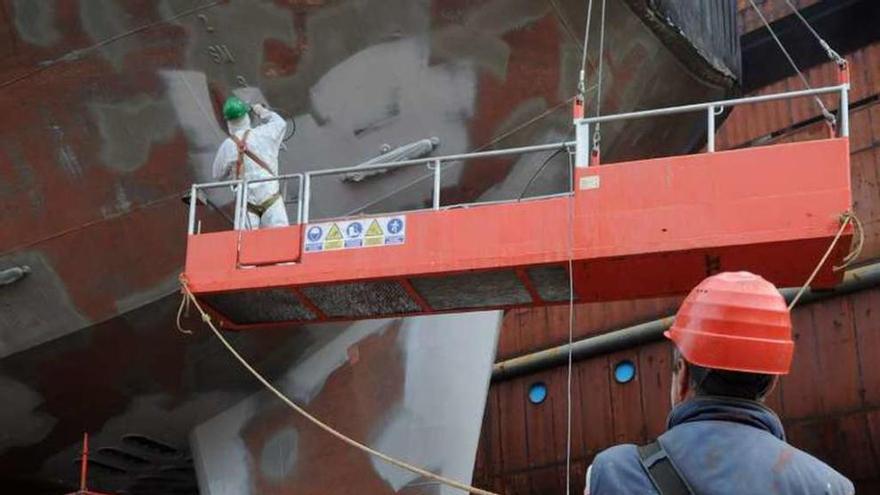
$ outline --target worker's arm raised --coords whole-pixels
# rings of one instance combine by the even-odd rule
[[[262,131],[267,133],[272,138],[276,145],[280,146],[282,141],[287,124],[283,118],[278,114],[268,109],[263,104],[257,104],[253,106],[254,112],[262,119],[266,121],[258,128]]]

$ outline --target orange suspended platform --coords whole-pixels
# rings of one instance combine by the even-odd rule
[[[417,211],[379,217],[362,217],[254,231],[240,230],[189,235],[184,279],[192,292],[231,330],[279,324],[362,319],[569,303],[569,266],[571,266],[574,302],[604,301],[684,294],[709,274],[731,269],[757,272],[778,286],[800,286],[807,279],[839,230],[841,216],[851,208],[849,141],[844,137],[806,142],[575,168],[574,192],[568,195],[506,203]],[[848,228],[813,283],[813,287],[831,287],[844,275],[831,269],[848,252],[852,231]]]

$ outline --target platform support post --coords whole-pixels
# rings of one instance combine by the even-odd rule
[[[574,121],[575,129],[575,166],[579,168],[584,168],[589,166],[591,149],[590,132],[590,126],[588,122],[583,119],[579,119]]]
[[[297,207],[297,224],[303,224],[303,201],[304,183],[304,179],[302,175],[299,175],[298,178]]]
[[[433,210],[440,210],[441,175],[442,162],[438,160],[434,162],[433,191]]]
[[[309,205],[310,201],[311,179],[311,173],[305,173],[303,179],[303,186],[302,209],[302,223],[309,223]]]
[[[715,107],[711,105],[707,109],[707,152],[715,152],[715,134],[716,130],[715,121]]]
[[[195,222],[196,212],[197,194],[198,190],[195,184],[191,188],[189,202],[188,235],[194,235],[195,231]]]
[[[242,180],[235,189],[235,197],[234,218],[233,222],[234,224],[234,230],[240,230],[242,223],[241,219],[242,217],[242,191],[244,186],[244,182]]]

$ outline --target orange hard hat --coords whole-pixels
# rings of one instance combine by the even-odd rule
[[[775,375],[787,374],[790,369],[794,348],[790,313],[782,296],[773,284],[759,276],[748,272],[726,272],[709,277],[692,290],[682,304],[670,329],[664,335],[673,341],[686,361],[706,368]]]

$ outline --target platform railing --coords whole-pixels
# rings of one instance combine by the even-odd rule
[[[242,230],[246,228],[247,195],[243,192],[250,190],[251,185],[266,182],[280,182],[281,199],[284,201],[285,207],[289,204],[286,185],[290,181],[296,180],[297,195],[295,200],[296,208],[296,224],[302,223],[304,187],[304,173],[294,173],[271,177],[252,179],[229,180],[192,184],[189,199],[189,209],[188,230],[189,236],[200,232],[199,224],[197,217],[198,193],[214,189],[231,189],[233,196],[234,214],[232,222],[233,230]]]
[[[582,118],[575,120],[575,126],[589,126],[606,122],[611,122],[687,113],[705,112],[707,120],[707,141],[706,152],[715,152],[715,143],[716,117],[729,107],[783,100],[817,96],[837,93],[839,97],[839,103],[837,135],[841,137],[849,137],[849,107],[848,94],[850,86],[848,82],[838,85],[786,92],[701,103],[647,110]],[[587,163],[585,160],[576,163]]]
[[[308,223],[310,219],[310,203],[313,178],[379,170],[385,170],[428,165],[433,174],[432,208],[438,211],[441,207],[441,181],[444,168],[458,162],[475,159],[527,154],[537,152],[562,149],[574,154],[576,167],[585,167],[589,165],[591,152],[595,146],[591,142],[590,127],[603,123],[688,113],[705,112],[707,120],[707,139],[706,152],[715,152],[715,118],[727,108],[743,105],[832,94],[839,94],[839,104],[836,130],[837,136],[849,137],[849,119],[848,82],[837,85],[810,89],[677,106],[649,110],[574,119],[576,140],[538,145],[423,158],[393,162],[316,170],[299,174],[293,174],[249,180],[215,182],[192,185],[189,218],[189,234],[194,234],[196,229],[195,220],[196,194],[199,190],[234,185],[236,192],[235,230],[244,229],[243,221],[247,205],[247,195],[242,193],[250,184],[298,178],[297,212],[296,223]]]
[[[575,141],[567,141],[538,145],[449,155],[408,160],[363,166],[335,168],[312,171],[305,174],[305,181],[303,208],[303,222],[307,223],[310,218],[310,209],[311,187],[313,178],[348,174],[354,172],[362,172],[381,169],[391,169],[420,166],[428,166],[433,175],[432,196],[432,208],[438,211],[441,207],[441,182],[444,165],[448,165],[469,160],[527,154],[553,150],[567,149],[571,153],[574,149]]]
[[[280,182],[281,197],[285,204],[285,208],[289,204],[287,200],[287,190],[286,185],[291,181],[295,180],[297,189],[296,204],[296,221],[290,223],[295,224],[303,223],[303,200],[305,184],[305,174],[301,173],[295,173],[291,174],[285,174],[275,177],[267,177],[255,179],[243,180],[243,191],[249,191],[251,185],[269,182]],[[241,212],[238,216],[240,222],[236,230],[246,228],[245,221],[247,206],[247,194],[237,197],[239,207],[235,209]]]
[[[233,227],[236,228],[238,224],[238,207],[241,201],[241,180],[227,180],[193,184],[191,187],[189,195],[188,234],[193,235],[197,233],[201,233],[201,225],[197,218],[197,209],[199,202],[199,193],[217,189],[231,188],[234,196],[234,214]]]

